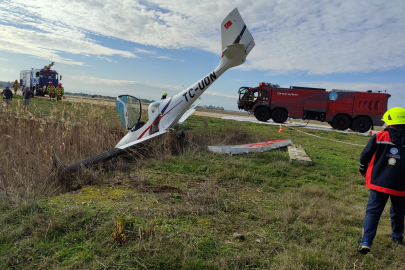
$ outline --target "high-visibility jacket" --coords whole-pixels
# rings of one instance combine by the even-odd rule
[[[55,86],[54,85],[50,85],[47,87],[48,93],[49,94],[55,94]]]
[[[254,101],[254,94],[250,94],[249,97],[249,101],[252,102]]]
[[[360,173],[366,173],[366,186],[371,189],[388,194],[398,196],[405,196],[405,129],[394,126],[389,126],[383,131],[379,132],[372,137],[363,151],[360,158]]]
[[[62,96],[64,93],[64,88],[62,86],[58,86],[57,88],[56,86],[56,93],[58,96]]]
[[[13,88],[16,89],[20,86],[18,82],[14,82],[13,84]]]

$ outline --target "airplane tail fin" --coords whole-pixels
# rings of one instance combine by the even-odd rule
[[[255,45],[253,37],[247,28],[237,8],[236,8],[221,22],[221,35],[222,55],[227,57],[233,64],[228,63],[226,68],[228,68],[242,64],[245,60],[247,55],[248,55]]]

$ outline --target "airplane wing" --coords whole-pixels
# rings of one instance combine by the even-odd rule
[[[185,112],[181,118],[179,119],[178,124],[181,124],[187,120],[189,116],[190,116],[195,112],[197,107],[201,102],[201,99],[197,104],[193,105],[189,110]]]
[[[121,149],[123,150],[132,148],[144,142],[160,136],[161,135],[165,134],[169,131],[166,130],[163,130],[148,136],[144,137],[140,139],[126,144],[121,146],[118,146],[117,149]]]

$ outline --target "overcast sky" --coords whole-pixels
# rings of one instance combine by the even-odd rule
[[[257,43],[249,55],[246,63],[238,68],[229,70],[202,95],[203,103],[237,110],[236,102],[237,92],[240,86],[257,86],[261,81],[275,83],[288,87],[292,85],[322,87],[327,89],[374,90],[385,90],[392,95],[389,102],[389,107],[400,106],[405,107],[405,0],[267,0],[244,1],[164,0],[31,0],[0,0],[0,80],[7,81],[19,79],[19,70],[43,67],[52,61],[56,62],[54,69],[63,75],[62,82],[66,91],[115,96],[121,94],[131,94],[141,98],[158,100],[163,92],[173,95],[196,82],[214,69],[218,64],[221,56],[220,33],[220,22],[236,6]]]

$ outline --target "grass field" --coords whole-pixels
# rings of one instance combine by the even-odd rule
[[[312,130],[305,130],[326,139],[315,138],[284,127],[284,133],[278,133],[278,127],[193,116],[178,128],[186,131],[186,137],[182,142],[168,135],[125,157],[70,175],[61,175],[52,163],[56,156],[64,166],[112,148],[124,134],[115,114],[115,108],[98,105],[64,102],[58,104],[36,98],[31,101],[30,113],[21,111],[16,99],[9,111],[0,114],[0,163],[0,269],[402,269],[405,262],[405,247],[392,244],[390,240],[390,223],[388,207],[384,211],[371,253],[365,256],[356,252],[368,195],[363,179],[358,172],[358,159],[363,148],[334,142],[330,139],[366,145],[368,138],[364,136]],[[250,143],[278,139],[289,139],[303,147],[314,162],[314,166],[306,167],[290,163],[287,149],[237,156],[220,156],[207,151],[207,145]]]

